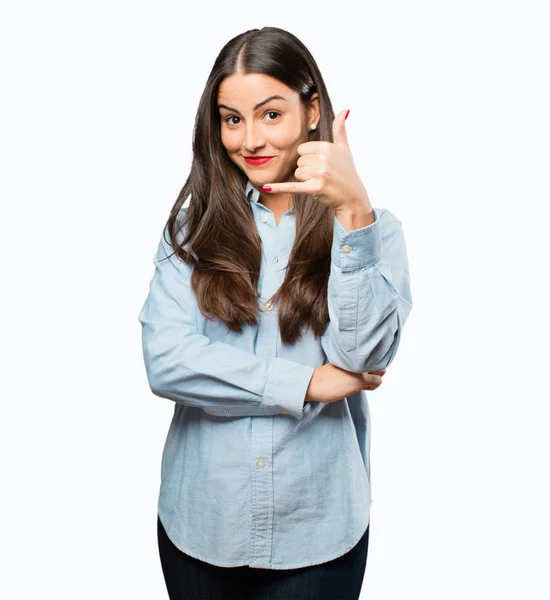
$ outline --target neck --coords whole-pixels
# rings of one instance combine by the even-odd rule
[[[260,196],[258,202],[262,204],[274,212],[285,212],[293,208],[292,193],[276,193],[260,192]]]

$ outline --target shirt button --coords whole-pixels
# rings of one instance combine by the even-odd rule
[[[265,224],[268,221],[268,217],[264,215],[263,217],[262,215],[262,220]]]
[[[352,248],[348,245],[346,244],[341,247],[341,251],[344,253],[348,253],[350,252]]]
[[[282,410],[283,415],[284,414],[288,414],[288,411],[286,410]]]
[[[268,302],[266,302],[265,306],[266,310],[270,311],[271,309],[272,311],[272,304],[269,300]]]
[[[256,464],[259,468],[263,468],[265,465],[264,461],[261,459],[259,459]]]
[[[279,262],[279,258],[278,256],[274,258],[274,260],[277,264]]]

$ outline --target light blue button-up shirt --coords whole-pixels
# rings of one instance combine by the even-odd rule
[[[242,334],[231,332],[220,320],[208,321],[200,312],[190,282],[192,267],[172,255],[167,229],[163,231],[154,261],[155,269],[147,298],[139,314],[146,371],[153,394],[174,401],[174,412],[162,455],[158,513],[169,537],[181,551],[216,566],[288,569],[324,563],[345,554],[359,541],[368,526],[371,501],[370,462],[370,418],[367,393],[363,390],[333,403],[303,402],[315,368],[329,362],[349,371],[364,372],[386,368],[394,359],[412,303],[406,246],[400,221],[387,209],[374,209],[374,224],[347,233],[335,215],[328,294],[330,322],[323,336],[316,340],[309,329],[292,348],[281,345],[276,306],[266,302],[282,284],[295,235],[295,210],[284,212],[277,227],[273,212],[258,201],[260,194],[248,180],[245,193],[251,205],[263,249],[258,291],[262,311],[259,326],[245,325]]]

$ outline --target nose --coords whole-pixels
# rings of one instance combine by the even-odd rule
[[[261,133],[261,127],[256,126],[253,122],[253,124],[247,126],[243,144],[245,149],[247,153],[251,154],[255,153],[257,149],[263,147],[265,144],[263,137]]]

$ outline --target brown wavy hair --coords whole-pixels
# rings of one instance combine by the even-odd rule
[[[210,320],[219,319],[232,331],[242,333],[243,324],[258,325],[259,308],[257,287],[261,263],[261,242],[250,204],[245,194],[247,176],[230,158],[221,140],[221,119],[217,106],[218,88],[223,80],[237,71],[244,74],[261,73],[277,79],[298,93],[305,107],[314,92],[319,95],[320,119],[316,130],[310,131],[308,141],[333,141],[332,128],[334,113],[322,76],[313,57],[301,41],[288,31],[275,27],[247,30],[233,38],[224,46],[216,59],[203,91],[196,114],[193,138],[193,155],[191,171],[171,211],[167,224],[171,245],[179,258],[193,267],[191,282],[201,313]],[[329,321],[327,290],[330,269],[334,210],[307,194],[293,194],[296,234],[283,283],[271,299],[273,304],[278,303],[278,319],[282,344],[293,344],[301,338],[303,328],[310,328],[316,338],[324,333]],[[191,194],[184,221],[179,218],[182,206]],[[185,235],[179,244],[176,237],[184,227]]]

